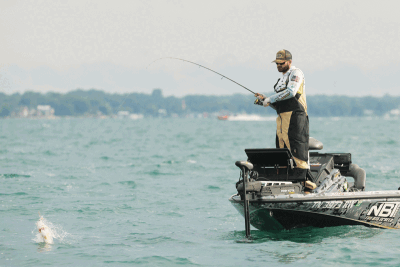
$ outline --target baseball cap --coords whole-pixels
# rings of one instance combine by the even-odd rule
[[[278,51],[276,55],[276,60],[272,61],[274,64],[274,62],[281,63],[286,62],[284,61],[292,60],[292,54],[288,51],[283,49],[283,50]]]

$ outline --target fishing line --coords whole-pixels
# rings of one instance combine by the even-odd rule
[[[250,92],[254,94],[257,94],[246,87],[231,79],[211,69],[194,62],[187,60],[179,58],[169,57],[162,57],[164,58],[160,58],[150,63],[146,68],[146,69],[155,62],[162,59],[174,59],[179,60],[193,64],[206,69],[215,73],[233,82],[242,87]]]

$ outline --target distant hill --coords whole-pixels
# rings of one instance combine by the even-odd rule
[[[0,93],[0,117],[7,117],[20,112],[23,108],[34,109],[39,105],[50,105],[54,110],[54,116],[81,116],[93,114],[113,115],[121,111],[126,111],[147,116],[185,116],[189,114],[211,113],[232,114],[242,113],[257,114],[268,116],[277,114],[273,109],[260,107],[253,104],[255,98],[250,94],[237,94],[225,96],[215,96],[191,95],[180,98],[174,97],[164,97],[161,89],[154,89],[152,94],[135,93],[125,94],[111,94],[98,90],[75,90],[66,94],[52,93],[43,94],[34,92],[18,93],[10,95]],[[400,107],[400,97],[387,96],[381,97],[358,97],[336,96],[312,95],[307,97],[309,115],[321,117],[330,116],[359,116],[372,115],[381,116]]]

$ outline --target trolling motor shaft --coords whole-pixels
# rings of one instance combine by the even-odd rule
[[[244,213],[245,221],[245,226],[246,238],[251,238],[250,227],[249,203],[249,201],[247,198],[246,184],[247,182],[247,172],[253,169],[253,164],[249,162],[245,161],[236,161],[235,164],[237,166],[242,170],[243,188]]]
[[[247,177],[246,176],[246,171],[244,167],[243,169],[243,177],[244,191],[243,189],[244,197],[244,206],[245,222],[245,226],[246,238],[251,238],[250,228],[250,224],[249,207],[249,200],[247,199],[246,184]]]

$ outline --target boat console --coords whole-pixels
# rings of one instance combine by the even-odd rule
[[[296,164],[290,151],[286,148],[281,149],[245,149],[248,159],[247,161],[253,164],[253,173],[257,176],[257,180],[274,181],[293,181],[298,179],[295,175],[295,170]]]
[[[310,152],[309,157],[310,170],[307,171],[306,177],[299,175],[298,171],[304,171],[297,168],[292,154],[289,149],[285,148],[271,149],[273,148],[265,148],[261,149],[245,149],[248,158],[247,161],[238,161],[236,164],[248,178],[247,182],[246,191],[264,195],[280,195],[295,194],[304,192],[304,182],[308,180],[316,184],[317,188],[313,192],[321,192],[329,189],[327,187],[337,187],[337,190],[363,191],[365,188],[365,171],[354,164],[352,162],[350,153],[328,153]],[[314,138],[310,138],[310,149],[315,150],[319,150],[323,147],[322,143]],[[240,181],[237,184],[238,193],[243,190],[243,185]],[[347,182],[347,179],[343,176],[349,176],[354,179],[354,183]],[[341,185],[333,185],[337,183]]]

